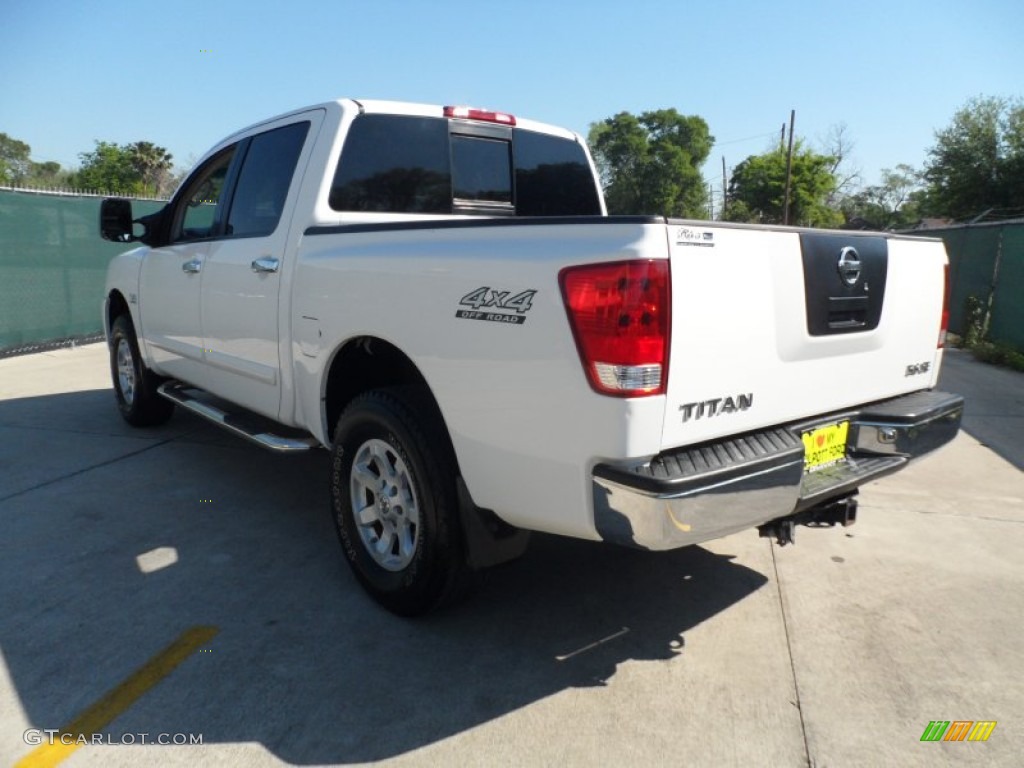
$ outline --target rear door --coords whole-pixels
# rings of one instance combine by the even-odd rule
[[[283,281],[290,273],[286,268],[291,219],[306,161],[323,113],[318,111],[265,126],[260,132],[240,142],[240,164],[225,220],[224,236],[210,245],[204,264],[200,302],[208,389],[252,410],[274,418],[278,416],[281,390],[280,357],[281,320],[279,309]]]
[[[668,224],[673,304],[670,368],[662,445],[668,448],[806,418],[933,386],[942,352],[937,346],[944,295],[945,252],[941,242],[870,234],[805,232],[767,228],[706,226],[697,221]]]

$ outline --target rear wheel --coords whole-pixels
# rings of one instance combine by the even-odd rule
[[[341,415],[333,438],[331,493],[334,522],[347,560],[362,587],[386,609],[403,616],[422,615],[461,596],[468,576],[458,518],[453,464],[446,438],[432,419],[418,419],[409,399],[400,392],[379,389],[357,397]]]
[[[111,323],[110,362],[113,387],[119,410],[123,418],[134,426],[154,426],[166,422],[173,413],[174,403],[160,396],[156,391],[162,380],[143,365],[131,319],[126,315],[120,315]]]

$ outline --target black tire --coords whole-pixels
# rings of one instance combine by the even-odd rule
[[[162,380],[143,365],[131,319],[126,315],[119,315],[112,324],[109,350],[112,381],[117,404],[122,417],[133,426],[154,426],[165,423],[173,414],[174,403],[160,396],[156,391]]]
[[[428,409],[414,409],[407,393],[391,390],[377,390],[356,397],[340,416],[334,435],[330,489],[334,521],[344,554],[358,581],[377,602],[395,614],[408,617],[417,616],[453,602],[464,594],[470,575],[466,565],[456,498],[454,463],[448,442],[437,419],[416,417],[414,413],[427,413]],[[356,515],[361,513],[363,524],[357,522]]]

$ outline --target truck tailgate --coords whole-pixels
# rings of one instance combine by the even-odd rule
[[[854,406],[934,386],[942,353],[937,344],[944,298],[946,254],[940,241],[884,235],[710,226],[694,222],[667,223],[672,279],[672,321],[666,412],[662,436],[663,450],[783,423],[812,418]]]

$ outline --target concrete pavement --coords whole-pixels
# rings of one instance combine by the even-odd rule
[[[1006,426],[1024,419],[1024,374],[989,382],[990,368],[949,353],[944,386],[969,396],[967,432],[933,457],[864,490],[859,524],[847,530],[798,530],[796,547],[779,548],[750,531],[699,547],[656,555],[538,535],[524,559],[487,573],[469,603],[415,623],[389,616],[363,596],[340,556],[327,511],[326,456],[274,457],[179,412],[167,427],[139,432],[122,424],[113,403],[102,344],[0,361],[0,764],[64,757],[68,766],[349,764],[383,761],[396,765],[694,765],[851,766],[1020,765],[1024,739],[1024,646],[1019,639],[1024,617],[1024,474],[1011,462],[1022,444]],[[25,730],[58,728],[88,716],[112,744],[83,746],[63,756],[25,743]],[[986,743],[921,743],[929,720],[998,720]],[[151,660],[196,626],[215,628],[216,636],[161,670]],[[142,746],[142,734],[202,734],[203,746]]]
[[[952,392],[969,392],[963,425],[963,429],[1019,469],[1024,471],[1024,373],[975,361],[968,351],[946,350],[942,374],[942,387]]]

